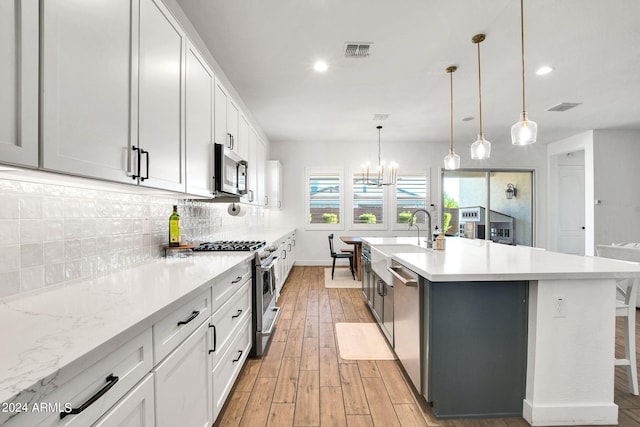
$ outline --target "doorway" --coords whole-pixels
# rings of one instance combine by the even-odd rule
[[[555,191],[552,195],[552,206],[557,206],[556,211],[551,213],[555,216],[555,239],[552,243],[558,252],[581,255],[585,255],[585,150],[580,150],[571,152],[559,154],[553,157],[553,161],[555,178],[551,181],[555,183]]]
[[[533,208],[534,198],[533,186],[534,174],[532,170],[457,170],[453,171],[443,170],[442,174],[443,214],[442,222],[446,235],[480,239],[489,239],[497,243],[534,246],[534,212]]]

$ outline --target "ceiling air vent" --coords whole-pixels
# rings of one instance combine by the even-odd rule
[[[374,43],[357,42],[351,43],[347,42],[349,43],[345,43],[345,58],[365,58],[370,55],[371,45]]]
[[[574,103],[564,102],[559,104],[558,104],[547,109],[546,111],[561,112],[563,112],[576,107],[577,106],[582,104],[580,103]]]
[[[386,120],[389,116],[389,114],[374,114],[373,119],[375,121],[382,121]]]

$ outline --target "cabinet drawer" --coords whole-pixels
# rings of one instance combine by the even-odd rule
[[[174,310],[161,320],[153,324],[154,351],[154,356],[155,364],[158,364],[163,359],[206,320],[211,314],[209,290],[206,290]]]
[[[93,426],[94,427],[149,427],[155,425],[154,398],[153,379],[152,374],[148,374],[143,381],[136,385],[133,389]]]
[[[71,377],[68,381],[58,384],[54,391],[29,404],[29,412],[23,412],[7,422],[6,426],[75,426],[82,427],[91,425],[104,414],[153,368],[151,329],[147,329],[142,333],[95,362],[78,362],[87,368],[72,372],[73,367],[61,370],[55,382],[65,377]],[[61,419],[61,411],[65,411],[65,407],[77,409],[85,407],[79,414],[66,414]],[[38,405],[39,411],[34,410],[33,405]]]
[[[156,422],[155,427],[197,427],[210,426],[212,422],[211,397],[211,367],[208,354],[210,346],[208,338],[208,323],[205,322],[159,365],[154,370]]]
[[[213,366],[216,366],[220,357],[225,351],[228,345],[238,332],[239,325],[243,323],[246,318],[251,318],[251,281],[246,281],[244,285],[217,311],[213,315],[210,322],[212,337],[212,344]]]
[[[241,326],[235,338],[227,350],[221,357],[219,363],[212,371],[214,414],[214,420],[218,415],[248,355],[252,343],[251,334],[251,318],[247,317]]]
[[[248,262],[237,266],[214,281],[212,289],[212,312],[215,312],[219,308],[248,280],[252,277],[252,262]]]

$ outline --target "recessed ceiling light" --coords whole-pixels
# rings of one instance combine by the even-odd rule
[[[318,72],[324,72],[328,69],[328,65],[326,62],[322,61],[317,61],[314,65],[314,70]]]
[[[553,71],[553,67],[547,66],[541,66],[536,72],[537,75],[545,75],[550,73]]]

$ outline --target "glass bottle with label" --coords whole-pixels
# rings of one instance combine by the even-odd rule
[[[175,247],[180,246],[180,237],[179,220],[179,216],[177,212],[177,205],[173,205],[173,211],[169,219],[169,247]]]

